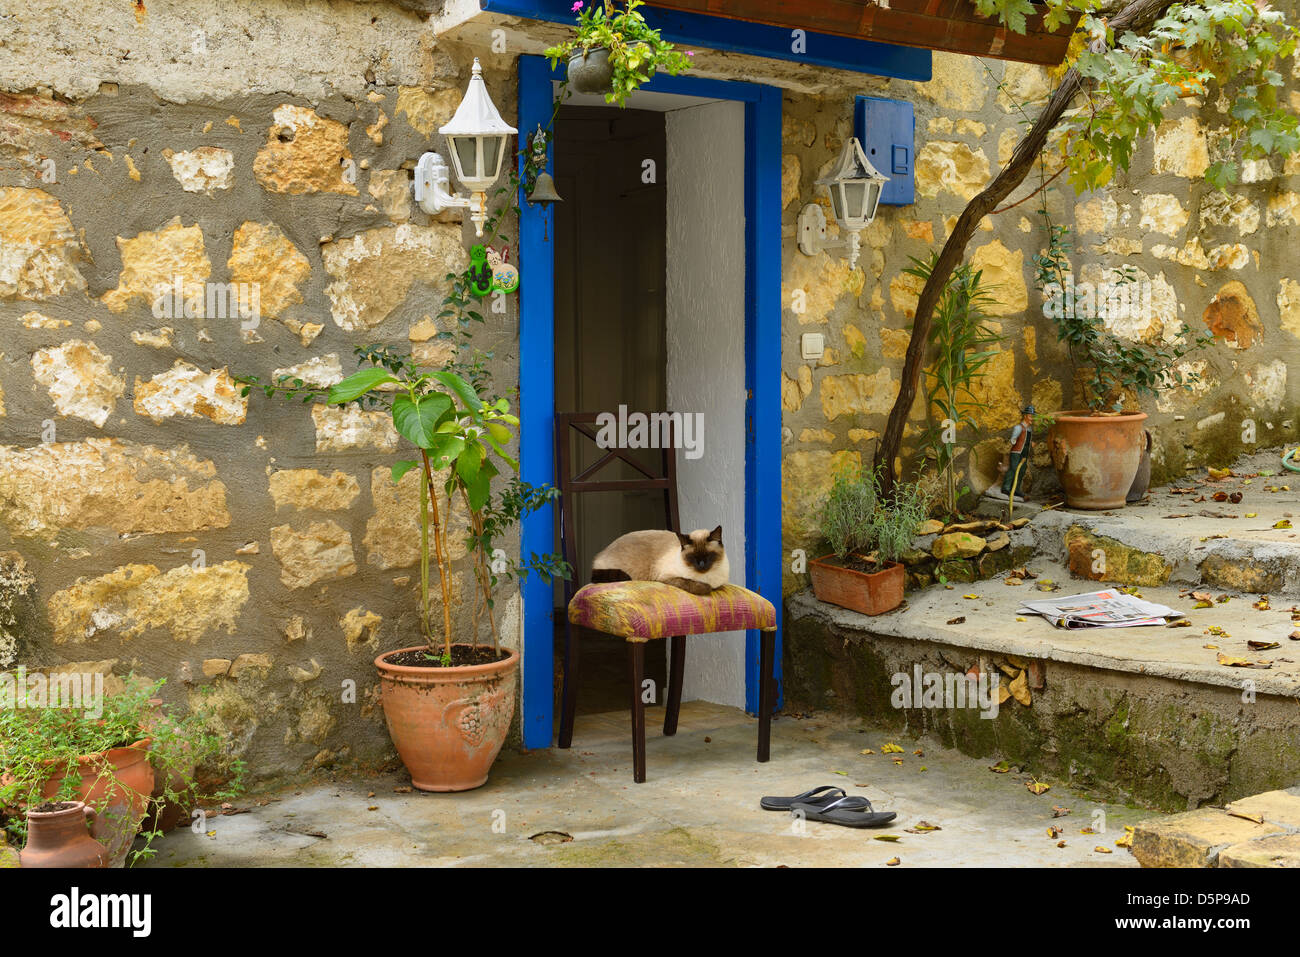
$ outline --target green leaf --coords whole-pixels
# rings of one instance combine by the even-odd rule
[[[434,393],[414,400],[407,396],[400,396],[394,400],[392,407],[393,423],[398,432],[418,447],[429,450],[434,442],[438,427],[452,408],[451,398],[441,393]]]
[[[479,473],[473,481],[468,481],[464,484],[471,509],[476,512],[481,510],[487,505],[490,495],[490,482],[486,473]]]
[[[391,469],[391,478],[394,483],[399,482],[404,475],[412,468],[420,464],[414,460],[403,460],[394,463]]]
[[[457,459],[456,465],[458,474],[468,484],[473,482],[477,479],[483,456],[482,446],[474,442],[467,444]]]
[[[327,402],[331,404],[341,404],[352,401],[384,383],[394,383],[398,381],[384,369],[379,367],[371,367],[357,372],[331,387],[327,396]]]
[[[471,384],[456,374],[445,370],[441,370],[431,373],[432,377],[453,391],[465,407],[477,413],[482,410],[482,402]]]
[[[459,436],[440,435],[428,448],[430,458],[436,467],[441,468],[450,462],[454,462],[465,448],[465,440]]]

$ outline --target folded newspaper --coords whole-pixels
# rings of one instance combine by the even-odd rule
[[[1183,614],[1163,605],[1150,602],[1113,589],[1055,599],[1024,602],[1019,612],[1040,615],[1060,628],[1107,627],[1126,627],[1167,624],[1170,620],[1182,618]]]

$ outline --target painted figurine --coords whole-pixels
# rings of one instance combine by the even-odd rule
[[[1014,493],[1017,500],[1025,501],[1028,476],[1028,467],[1032,451],[1033,427],[1033,418],[1037,410],[1032,404],[1023,408],[1021,421],[1012,429],[1008,450],[999,466],[999,471],[1002,476],[1001,486],[990,487],[986,494],[992,497],[1009,501]]]

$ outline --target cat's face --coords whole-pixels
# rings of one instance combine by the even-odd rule
[[[682,560],[689,568],[701,574],[706,573],[724,557],[725,553],[722,541],[722,529],[720,525],[711,532],[702,529],[694,531],[689,534],[678,533],[681,549]]]

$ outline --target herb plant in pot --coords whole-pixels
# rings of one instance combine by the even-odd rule
[[[821,513],[820,530],[833,552],[808,563],[815,596],[820,600],[869,615],[878,615],[900,606],[904,590],[904,567],[898,559],[911,544],[928,513],[928,496],[917,483],[898,483],[890,500],[881,499],[877,474],[861,467],[847,467],[837,473]]]
[[[102,847],[107,866],[120,867],[126,863],[143,819],[162,802],[179,796],[167,782],[156,791],[156,781],[176,781],[190,791],[196,765],[207,762],[225,767],[234,783],[221,791],[221,797],[233,793],[242,774],[242,764],[225,756],[221,742],[205,730],[201,708],[179,719],[161,709],[155,695],[164,682],[151,683],[129,676],[122,691],[104,696],[101,708],[50,707],[29,687],[18,687],[25,700],[17,707],[0,709],[0,807],[9,822],[5,826],[21,841],[31,832],[36,844],[31,853],[23,852],[23,866],[74,866],[59,862],[89,857],[62,844],[79,841],[90,811],[90,833]],[[150,843],[158,832],[150,830],[132,859],[151,853]],[[79,817],[70,810],[77,804],[85,805]]]
[[[1049,249],[1035,258],[1038,283],[1045,296],[1045,313],[1056,322],[1059,338],[1067,346],[1087,408],[1054,413],[1047,437],[1050,455],[1069,506],[1097,511],[1124,506],[1149,445],[1145,414],[1137,405],[1139,398],[1178,386],[1190,389],[1200,377],[1194,372],[1175,368],[1184,357],[1214,341],[1208,331],[1196,337],[1183,336],[1171,342],[1133,343],[1119,337],[1106,326],[1107,313],[1123,308],[1150,308],[1136,292],[1136,281],[1131,272],[1116,270],[1114,282],[1101,284],[1087,299],[1076,293],[1066,256],[1066,228],[1048,221]]]
[[[616,0],[576,0],[572,8],[579,16],[574,36],[544,51],[554,68],[562,58],[568,61],[567,81],[573,90],[582,93],[603,93],[607,102],[624,106],[627,96],[661,70],[674,76],[688,69],[692,53],[682,53],[647,24],[639,8],[644,6],[642,0],[629,0],[621,9]]]

